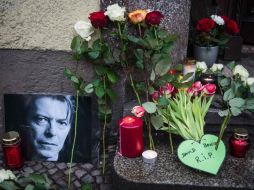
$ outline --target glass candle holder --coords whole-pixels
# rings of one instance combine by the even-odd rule
[[[20,137],[18,133],[14,131],[9,131],[11,132],[8,132],[3,135],[1,140],[2,142],[3,151],[6,165],[6,167],[13,170],[20,169],[23,165],[23,159],[21,151],[21,141]]]
[[[248,137],[248,133],[246,129],[240,128],[238,128],[234,130],[234,132],[229,141],[230,152],[232,156],[239,158],[244,158],[248,149],[249,149],[250,143]]]
[[[192,80],[195,76],[196,68],[196,60],[194,59],[188,58],[184,61],[186,62],[183,64],[183,75],[187,75],[189,73],[193,73],[192,77],[189,78],[188,81]]]
[[[208,84],[214,84],[215,83],[215,79],[213,75],[211,74],[202,74],[200,78],[200,80],[203,85]]]

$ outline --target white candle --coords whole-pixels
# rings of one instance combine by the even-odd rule
[[[155,162],[157,158],[157,154],[158,156],[157,152],[156,152],[152,150],[147,150],[143,152],[142,155],[143,161],[146,163],[151,164],[155,163]]]
[[[183,67],[183,75],[187,75],[189,73],[193,73],[192,77],[191,77],[186,81],[188,81],[192,80],[195,76],[196,69],[196,65],[194,64],[184,64]]]

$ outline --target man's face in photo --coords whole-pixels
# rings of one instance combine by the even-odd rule
[[[29,132],[32,145],[37,157],[50,161],[58,161],[58,155],[60,151],[63,147],[65,140],[70,130],[70,112],[69,107],[66,101],[62,101],[49,97],[38,97],[33,103],[29,111],[28,118],[28,125],[30,133]]]

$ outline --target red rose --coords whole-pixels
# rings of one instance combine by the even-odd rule
[[[221,17],[224,21],[226,24],[229,19],[227,16],[222,15]]]
[[[230,34],[234,35],[238,33],[239,33],[239,29],[237,23],[233,20],[228,20],[226,23],[226,32]]]
[[[149,12],[146,16],[145,20],[146,24],[151,25],[159,25],[161,21],[161,20],[164,16],[161,12],[157,11],[151,11],[153,12]]]
[[[154,91],[152,95],[153,102],[154,100],[156,102],[158,100],[159,96],[159,92],[158,91]]]
[[[98,11],[100,12],[94,12],[90,14],[89,19],[91,20],[91,24],[96,28],[102,28],[106,26],[108,21],[108,17],[105,15],[103,11]]]
[[[216,90],[216,85],[214,84],[206,84],[203,89],[203,92],[207,95],[211,95],[215,94]]]
[[[196,28],[198,31],[205,32],[210,32],[212,28],[213,29],[215,26],[215,22],[210,18],[204,18],[200,20],[199,21],[196,26]]]

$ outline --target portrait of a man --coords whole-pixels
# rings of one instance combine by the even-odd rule
[[[21,134],[22,144],[22,149],[27,160],[55,161],[69,161],[70,152],[73,139],[74,120],[75,110],[75,97],[68,95],[17,95],[9,94],[4,96],[5,106],[5,117],[6,131],[14,130],[19,132]],[[97,119],[94,115],[90,97],[82,98],[81,97],[78,115],[79,117],[78,123],[79,123],[78,127],[77,148],[75,152],[76,162],[90,162],[96,153],[93,151],[94,147],[94,139],[95,139],[92,128],[98,124]],[[98,148],[99,141],[97,141],[97,146]]]

